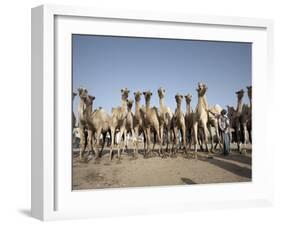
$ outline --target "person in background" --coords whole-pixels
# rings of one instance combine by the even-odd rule
[[[223,146],[223,153],[225,156],[229,155],[230,151],[230,128],[229,130],[230,125],[229,118],[227,116],[227,111],[224,109],[223,109],[218,119],[219,128],[221,132],[222,136]]]

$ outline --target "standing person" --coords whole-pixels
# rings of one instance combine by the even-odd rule
[[[224,109],[223,109],[220,114],[218,122],[221,133],[222,131],[223,148],[223,153],[226,157],[230,152],[230,132],[229,128],[230,124],[229,119],[226,114],[228,112]]]

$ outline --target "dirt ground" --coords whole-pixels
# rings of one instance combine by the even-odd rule
[[[233,182],[246,182],[251,181],[252,175],[252,164],[251,149],[249,149],[246,154],[240,154],[236,151],[231,151],[230,156],[224,156],[220,154],[213,154],[211,158],[207,158],[206,152],[198,152],[198,161],[191,157],[187,159],[180,152],[176,158],[159,158],[155,151],[155,156],[148,159],[144,159],[142,154],[138,154],[138,159],[133,159],[130,150],[122,154],[122,159],[118,160],[115,155],[112,161],[109,160],[108,150],[104,150],[104,155],[97,163],[93,158],[86,162],[80,161],[77,154],[73,155],[73,190],[104,188],[129,187],[152,186],[190,184],[222,183]]]

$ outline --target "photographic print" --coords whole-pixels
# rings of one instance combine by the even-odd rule
[[[72,184],[72,190],[178,185],[187,185],[238,182],[251,182],[252,176],[252,43],[236,42],[177,39],[130,37],[72,34]]]

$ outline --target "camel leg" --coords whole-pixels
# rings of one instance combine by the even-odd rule
[[[113,149],[115,141],[115,129],[113,128],[109,129],[111,130],[111,143],[109,156],[109,160],[112,160]]]
[[[135,158],[139,157],[136,155],[138,155],[137,148],[137,142],[136,135],[134,131],[134,129],[131,129],[132,138],[133,144],[133,157]]]
[[[156,135],[157,141],[159,145],[159,147],[158,151],[159,157],[162,157],[162,152],[161,154],[162,150],[162,140],[160,134],[160,128],[156,128]]]
[[[150,138],[151,140],[150,135],[150,128],[147,128],[146,131],[146,148],[145,157],[148,158],[149,157],[151,153],[149,152],[151,151],[150,148]]]
[[[106,138],[107,132],[103,132],[105,133],[102,133],[103,137],[103,142],[101,150],[99,154],[99,157],[102,157],[102,153],[104,149],[106,141]]]
[[[174,136],[174,142],[173,142],[175,147],[173,147],[172,154],[172,155],[176,157],[177,153],[178,143],[178,128],[176,127],[173,128]]]
[[[95,150],[95,159],[98,159],[99,157],[100,152],[99,154],[100,139],[101,133],[101,129],[98,129],[96,132],[96,139],[95,144],[96,142],[95,148],[94,152]]]
[[[243,149],[244,149],[244,153],[248,152],[247,151],[246,146],[248,142],[249,144],[249,140],[247,132],[247,127],[245,122],[243,125],[244,140]]]
[[[135,127],[134,135],[135,143],[135,153],[137,157],[138,154],[138,141],[139,131],[139,127],[137,127],[139,126]]]
[[[198,158],[197,153],[197,149],[198,135],[198,123],[196,123],[198,122],[194,123],[193,128],[194,135],[193,137],[194,149],[195,159],[197,160]]]
[[[209,123],[207,128],[209,132],[210,136],[211,147],[211,151],[215,150],[214,149],[214,145],[213,134],[212,135],[211,123],[210,125]],[[205,135],[205,130],[204,133]]]
[[[127,135],[128,134],[127,131],[128,133],[127,129],[124,129],[124,134],[123,132],[124,136],[123,143],[122,152],[124,153],[125,148],[127,151],[128,149],[127,142],[128,144]]]
[[[182,138],[184,149],[184,150],[187,158],[188,156],[187,150],[186,137],[186,130],[185,125],[182,125],[182,132],[181,130],[182,134]]]
[[[206,147],[206,151],[208,152],[208,156],[209,158],[210,150],[208,147],[208,129],[206,124],[205,123],[203,127],[204,131],[204,140]]]
[[[236,132],[235,130],[236,134],[236,140],[238,148],[238,152],[240,152],[240,145],[241,141],[240,132],[240,126],[239,122],[236,122],[236,130],[235,128]]]
[[[86,140],[84,130],[84,128],[80,127],[79,128],[80,143],[80,147],[79,156],[80,160],[82,160],[83,156],[86,146]]]
[[[93,150],[93,131],[92,130],[88,130],[87,145],[87,150],[88,148],[87,155],[91,155],[90,154]]]
[[[127,135],[125,133],[125,129],[123,125],[120,129],[120,134],[118,144],[118,159],[120,160],[121,159],[121,155],[122,153],[120,148],[121,144],[121,140],[124,134],[125,135]],[[124,137],[123,148],[122,148],[124,151],[125,142],[125,138],[126,140],[125,136]]]
[[[214,152],[217,148],[218,143],[221,150],[222,149],[222,145],[220,133],[219,132],[218,123],[216,122],[214,126],[215,130],[215,134],[217,138],[217,142],[216,142],[213,150]]]

